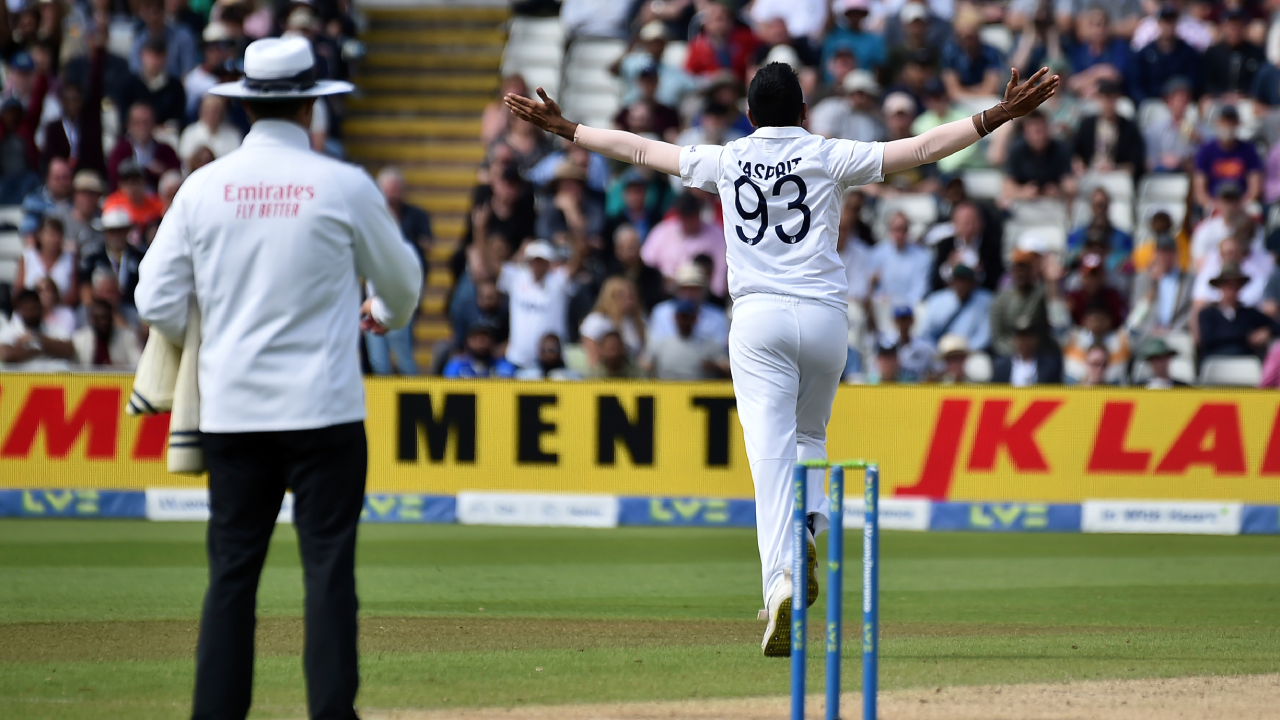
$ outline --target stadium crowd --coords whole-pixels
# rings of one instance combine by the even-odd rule
[[[1015,66],[1025,77],[1043,65],[1063,77],[1066,90],[1035,112],[954,157],[848,192],[840,220],[839,247],[848,271],[851,327],[846,379],[855,383],[1000,381],[1018,386],[1045,384],[1178,386],[1198,381],[1197,367],[1212,357],[1265,359],[1264,385],[1280,386],[1280,232],[1273,232],[1280,206],[1280,2],[1021,0],[976,3],[963,0],[660,0],[631,3],[566,0],[517,3],[532,12],[558,11],[570,45],[596,38],[626,39],[629,49],[610,69],[622,83],[622,105],[613,126],[678,144],[725,143],[750,133],[743,91],[761,65],[779,61],[795,67],[805,89],[811,133],[873,142],[911,136],[993,104]],[[725,243],[738,241],[723,223],[718,197],[681,187],[679,180],[613,164],[512,118],[496,99],[482,117],[487,150],[464,243],[454,260],[453,339],[438,348],[435,371],[451,377],[650,377],[678,379],[726,377],[726,336],[733,308],[726,294]],[[501,91],[532,95],[520,76],[506,76]],[[973,193],[979,178],[995,188]]]
[[[346,78],[355,27],[342,0],[286,0],[274,3],[237,0],[11,0],[0,11],[0,51],[3,79],[0,95],[0,205],[21,207],[0,235],[20,237],[21,247],[11,288],[0,285],[0,367],[17,370],[56,370],[80,367],[130,369],[137,361],[147,333],[132,304],[139,263],[186,175],[238,147],[250,124],[242,108],[206,92],[217,83],[237,79],[245,47],[256,38],[286,34],[306,37],[312,42],[321,78]],[[342,105],[321,99],[310,132],[315,150],[340,155]]]

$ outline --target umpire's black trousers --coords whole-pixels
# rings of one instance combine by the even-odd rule
[[[362,509],[367,467],[367,446],[363,421],[310,430],[202,435],[209,477],[211,517],[208,527],[207,548],[210,574],[198,641],[193,720],[243,720],[250,709],[253,674],[256,593],[263,564],[286,488],[294,492],[294,519],[305,576],[305,643],[304,660],[310,716],[313,720],[354,720],[354,701],[358,686],[357,655],[357,601],[353,569],[358,520]]]

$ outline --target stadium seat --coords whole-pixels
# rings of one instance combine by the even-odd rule
[[[873,230],[877,237],[885,237],[889,219],[898,212],[903,212],[910,220],[913,237],[920,237],[924,230],[937,221],[937,200],[933,195],[924,193],[889,196],[883,199],[877,205]]]
[[[1086,197],[1094,188],[1101,187],[1107,191],[1112,201],[1123,200],[1127,202],[1132,201],[1134,194],[1134,185],[1132,176],[1128,172],[1117,171],[1104,173],[1087,173],[1080,182],[1080,195]]]
[[[983,44],[989,45],[999,51],[1002,55],[1007,56],[1014,47],[1014,37],[1012,33],[1006,26],[989,24],[982,27],[979,31],[979,37]]]
[[[526,43],[509,43],[504,51],[502,63],[503,73],[522,72],[526,66],[538,66],[558,68],[562,65],[563,51],[561,45],[557,43],[530,42]]]
[[[1213,356],[1205,359],[1202,365],[1200,377],[1201,384],[1208,386],[1241,386],[1256,387],[1261,380],[1262,372],[1262,365],[1259,359],[1251,356],[1239,357],[1231,357]]]
[[[16,275],[17,264],[16,260],[4,259],[0,261],[0,283],[6,283],[11,285],[15,281]]]
[[[1051,222],[1039,222],[1032,220],[1011,220],[1005,224],[1003,246],[1005,258],[1011,258],[1014,250],[1018,248],[1018,243],[1026,236],[1035,235],[1040,239],[1038,252],[1050,252],[1065,253],[1066,247],[1067,232],[1064,224]]]
[[[990,382],[993,375],[993,365],[991,357],[987,353],[981,352],[973,352],[967,357],[964,368],[967,379],[973,382],[978,382],[983,383]]]
[[[587,67],[606,68],[614,62],[625,53],[627,46],[624,41],[607,39],[593,38],[587,39],[577,39],[570,45],[567,62],[568,67],[586,68]]]
[[[1134,226],[1134,218],[1132,206],[1128,201],[1111,200],[1109,207],[1108,215],[1113,226],[1127,233],[1132,233]],[[1074,202],[1070,226],[1073,230],[1089,224],[1093,219],[1088,197],[1082,195]]]
[[[0,259],[16,259],[22,255],[24,247],[21,236],[18,232],[8,231],[0,231]]]
[[[566,92],[600,93],[617,95],[621,94],[622,88],[620,80],[606,69],[598,67],[581,68],[570,65],[565,71],[564,82]]]
[[[559,68],[540,66],[525,66],[511,71],[521,75],[530,89],[541,87],[554,99],[560,100],[560,80],[561,74]]]
[[[509,33],[509,43],[514,42],[539,41],[563,44],[565,36],[563,25],[558,17],[542,18],[523,16],[516,16],[511,22]]]
[[[574,117],[608,117],[607,123],[601,127],[612,127],[614,117],[621,108],[620,98],[617,93],[596,93],[576,92],[571,88],[566,88],[565,97],[562,104],[565,114]]]
[[[687,43],[678,41],[672,41],[667,44],[661,60],[664,65],[679,68],[684,68],[688,52]]]
[[[1190,178],[1185,174],[1150,174],[1143,177],[1139,185],[1138,196],[1139,205],[1156,202],[1165,202],[1183,204],[1190,190]]]
[[[0,206],[0,226],[9,226],[15,229],[20,228],[24,213],[20,205],[10,205],[8,206]]]
[[[1173,357],[1170,362],[1169,374],[1172,379],[1192,385],[1196,382],[1194,363],[1184,357]],[[1141,385],[1147,382],[1151,377],[1151,367],[1145,360],[1135,363],[1131,377],[1131,384],[1136,385]]]
[[[999,197],[1003,189],[1004,173],[997,169],[971,169],[963,171],[961,178],[967,195],[973,198],[994,200]]]

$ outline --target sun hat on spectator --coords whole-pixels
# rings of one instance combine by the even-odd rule
[[[1032,265],[1039,261],[1041,256],[1038,252],[1025,249],[1015,249],[1012,258],[1012,265]]]
[[[136,159],[129,157],[120,163],[117,170],[117,176],[120,181],[130,178],[140,179],[145,177],[144,169]]]
[[[879,96],[881,92],[881,88],[874,76],[870,71],[862,69],[856,69],[847,74],[841,86],[846,93],[861,92],[874,96]]]
[[[101,194],[105,194],[108,188],[102,178],[96,171],[88,169],[77,171],[73,180],[73,191],[80,192],[95,192]]]
[[[210,22],[203,30],[201,39],[204,44],[227,44],[231,43],[233,39],[226,25],[220,22]]]
[[[897,91],[888,95],[885,99],[883,105],[883,112],[886,117],[897,113],[905,113],[909,115],[914,115],[916,111],[916,105],[914,100],[907,92]]]
[[[640,41],[664,40],[669,39],[669,34],[665,24],[660,20],[655,19],[648,22],[639,31],[638,37]]]
[[[803,66],[798,54],[790,45],[784,44],[778,44],[771,49],[765,59],[764,64],[779,63],[785,64],[798,71]]]
[[[918,20],[922,21],[927,20],[929,13],[923,4],[915,2],[908,2],[902,6],[899,17],[900,22],[904,25]]]
[[[678,268],[674,277],[675,284],[679,287],[696,287],[705,288],[707,285],[707,280],[705,272],[697,265],[692,263],[686,263]]]
[[[291,12],[286,21],[286,30],[317,30],[320,26],[320,22],[315,13],[306,7],[299,7]]]
[[[939,339],[937,348],[938,356],[944,358],[956,355],[962,355],[967,356],[970,351],[966,338],[960,335],[954,334],[947,334]]]
[[[1166,343],[1164,339],[1157,337],[1153,337],[1146,340],[1139,349],[1138,356],[1145,360],[1156,358],[1169,357],[1177,355],[1177,351],[1172,348]]]
[[[1238,264],[1232,263],[1228,263],[1223,265],[1222,269],[1217,276],[1208,281],[1212,287],[1220,287],[1225,284],[1230,283],[1236,283],[1242,286],[1248,283],[1250,279],[1248,275],[1243,272]]]
[[[870,10],[870,4],[869,0],[838,0],[837,5],[838,12],[844,13],[860,11],[868,14]]]
[[[554,194],[557,190],[559,183],[565,180],[573,180],[581,183],[585,183],[587,179],[587,174],[582,168],[572,162],[564,161],[556,169],[547,185],[549,192]]]
[[[535,240],[526,246],[524,252],[524,256],[526,260],[533,260],[538,259],[553,262],[556,258],[557,253],[553,245],[545,240]]]
[[[94,222],[94,229],[101,231],[127,229],[132,227],[133,222],[127,210],[121,207],[116,207],[103,213],[102,217]]]
[[[270,100],[310,98],[351,92],[355,87],[349,82],[317,79],[315,64],[310,41],[301,37],[265,38],[251,43],[245,51],[244,64],[245,77],[237,81],[216,85],[208,91],[215,95],[232,98]]]

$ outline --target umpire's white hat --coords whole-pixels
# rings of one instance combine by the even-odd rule
[[[320,80],[316,78],[314,58],[310,42],[302,37],[268,38],[255,41],[247,47],[244,60],[245,77],[237,81],[219,84],[208,90],[212,94],[231,98],[273,100],[315,97],[352,92],[353,84],[344,81]]]

